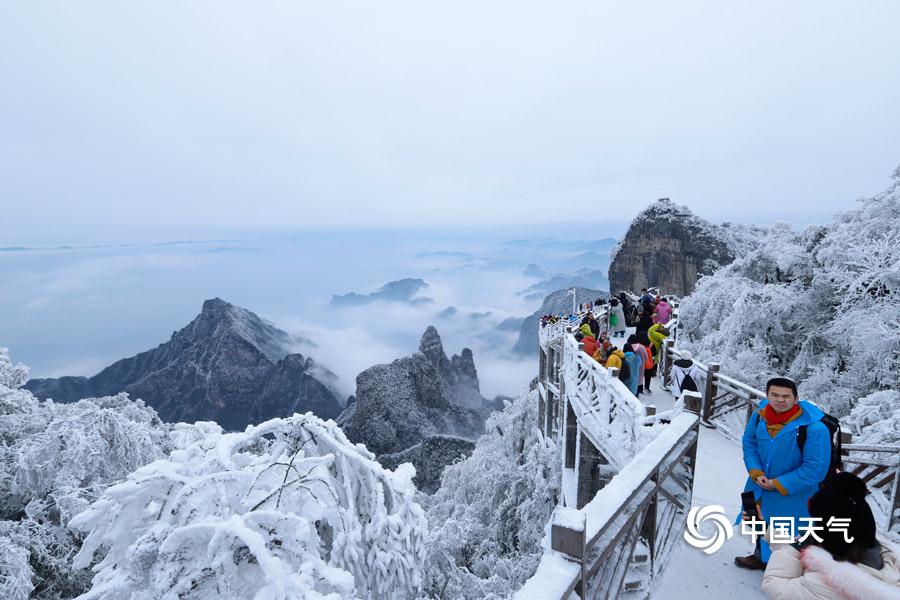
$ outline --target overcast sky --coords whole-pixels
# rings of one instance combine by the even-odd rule
[[[192,232],[245,228],[400,226],[626,220],[657,197],[667,196],[714,220],[813,222],[885,187],[900,155],[900,3],[893,1],[542,2],[511,1],[395,2],[294,1],[290,2],[119,2],[20,2],[0,3],[0,243],[42,238],[127,240],[133,235],[177,229]]]

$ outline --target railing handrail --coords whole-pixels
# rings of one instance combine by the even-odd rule
[[[625,504],[653,474],[656,470],[690,433],[698,422],[698,416],[684,411],[672,420],[666,429],[645,446],[608,484],[595,495],[594,499],[583,508],[586,518],[586,538],[590,546],[604,533],[606,528],[618,515]],[[634,491],[630,494],[626,493],[629,489]],[[623,503],[620,498],[626,498]]]
[[[597,556],[596,548],[614,523],[633,504],[652,490],[646,489],[654,476],[677,449],[696,442],[699,417],[693,413],[684,412],[675,417],[662,433],[649,443],[581,510],[563,509],[584,515],[585,556]],[[519,600],[529,600],[533,598],[566,599],[577,586],[583,575],[583,565],[573,561],[561,552],[551,550],[543,554],[535,574],[512,596]]]

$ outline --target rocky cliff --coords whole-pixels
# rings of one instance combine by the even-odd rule
[[[413,480],[418,489],[428,494],[432,494],[440,488],[441,477],[445,468],[470,456],[475,447],[475,442],[467,439],[448,435],[433,435],[427,437],[420,443],[398,453],[382,455],[379,460],[385,467],[394,470],[402,463],[409,462],[416,468],[416,474]]]
[[[640,213],[632,222],[625,236],[612,253],[609,274],[610,290],[617,294],[622,289],[636,292],[645,287],[657,286],[663,294],[685,296],[693,290],[699,276],[710,274],[733,261],[737,250],[730,241],[732,232],[723,227],[712,224],[696,216],[686,207],[677,205],[665,197],[659,200]]]
[[[464,350],[461,356],[447,358],[437,331],[429,326],[422,338],[419,351],[410,356],[398,359],[389,364],[376,365],[357,375],[355,400],[340,416],[337,421],[351,441],[364,444],[378,456],[401,452],[424,441],[429,435],[448,434],[473,439],[482,433],[484,422],[483,411],[475,408],[476,400],[479,408],[485,403],[478,392],[478,383],[471,351]]]
[[[518,339],[512,351],[519,354],[537,355],[539,343],[538,336],[538,324],[541,316],[547,314],[569,314],[572,310],[572,296],[568,293],[570,288],[566,288],[555,291],[546,296],[540,308],[522,321]],[[576,287],[576,300],[579,304],[587,302],[592,302],[599,298],[608,298],[608,292],[581,287]]]
[[[420,341],[419,352],[425,355],[434,366],[441,378],[446,396],[450,401],[479,411],[483,409],[485,401],[480,392],[480,387],[472,351],[468,348],[464,348],[459,355],[454,355],[450,358],[445,354],[440,336],[434,326],[429,326],[424,333]]]
[[[249,311],[216,298],[204,302],[201,312],[192,322],[156,348],[117,362],[92,377],[68,377],[30,380],[25,386],[40,398],[50,398],[64,403],[87,397],[113,395],[123,391],[155,408],[162,419],[170,422],[212,420],[231,430],[243,429],[247,425],[275,417],[310,411],[323,418],[335,418],[343,409],[329,385],[334,376],[311,359],[289,351],[294,341],[290,335]]]

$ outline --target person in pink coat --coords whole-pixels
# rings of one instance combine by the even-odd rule
[[[666,298],[662,298],[657,305],[653,318],[654,323],[665,324],[671,320],[672,312],[672,306],[668,303]]]

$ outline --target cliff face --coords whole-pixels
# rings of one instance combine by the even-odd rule
[[[435,367],[444,385],[444,392],[450,401],[475,410],[481,410],[486,402],[480,393],[480,387],[472,351],[468,348],[464,348],[459,355],[455,355],[448,359],[444,351],[441,339],[437,331],[433,326],[429,326],[424,333],[419,346],[419,352],[425,355]]]
[[[478,383],[471,352],[464,350],[462,356],[448,359],[444,353],[440,337],[432,326],[423,335],[419,351],[410,356],[398,359],[389,364],[376,365],[358,374],[355,400],[340,416],[337,421],[351,441],[365,444],[369,450],[378,455],[398,453],[418,444],[433,435],[448,434],[473,439],[482,434],[484,423],[482,408],[484,401],[478,393]]]
[[[689,294],[694,288],[699,276],[711,274],[719,268],[732,262],[735,257],[735,251],[729,243],[729,236],[723,228],[712,224],[694,215],[685,207],[676,205],[668,199],[661,199],[640,213],[631,224],[625,236],[613,253],[609,271],[610,290],[615,294],[622,290],[637,292],[642,288],[654,286],[659,288],[661,293],[682,296]]]
[[[125,392],[155,408],[162,419],[170,422],[183,421],[212,420],[232,431],[270,418],[310,411],[323,418],[335,418],[342,408],[336,396],[321,379],[333,377],[309,358],[290,353],[291,336],[253,313],[217,298],[204,302],[201,312],[190,324],[173,334],[170,340],[156,348],[116,362],[93,377],[68,377],[30,380],[25,386],[40,398],[68,402],[91,396],[99,397]]]

